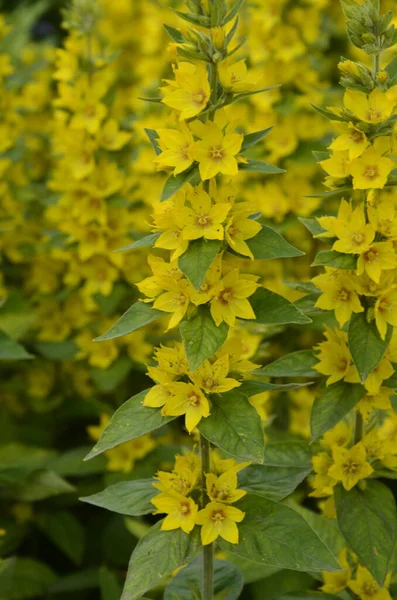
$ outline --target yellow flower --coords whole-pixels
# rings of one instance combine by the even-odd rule
[[[352,358],[348,346],[346,333],[337,329],[333,330],[326,326],[325,336],[328,340],[320,343],[315,349],[321,351],[317,358],[320,362],[316,364],[314,368],[319,372],[328,376],[327,386],[343,379],[349,382],[359,382],[359,377],[357,371],[352,362]]]
[[[143,402],[143,405],[153,408],[159,408],[164,406],[170,397],[170,394],[166,386],[166,385],[159,384],[152,387],[147,394]]]
[[[198,507],[193,500],[182,495],[171,495],[161,494],[152,498],[151,502],[157,509],[154,514],[166,513],[167,515],[161,525],[161,529],[167,531],[173,530],[181,528],[185,533],[189,533],[193,530],[198,511]]]
[[[345,423],[342,421],[339,423],[329,431],[325,433],[321,440],[322,445],[330,447],[338,446],[339,447],[343,447],[347,446],[350,442],[352,437],[352,428]]]
[[[376,302],[374,310],[375,310],[375,316],[376,324],[382,339],[385,339],[387,330],[387,323],[397,327],[397,287],[393,287],[381,295]]]
[[[392,390],[388,388],[380,388],[376,394],[368,394],[362,398],[356,406],[356,410],[358,410],[362,416],[365,421],[368,421],[371,414],[375,409],[388,411],[392,408],[390,400],[390,395],[392,394]]]
[[[344,100],[344,106],[358,119],[367,123],[375,124],[380,123],[388,119],[391,115],[395,103],[383,92],[379,88],[375,88],[369,95],[359,91],[349,89],[345,91]]]
[[[254,256],[245,241],[257,235],[262,228],[260,223],[248,217],[254,213],[254,212],[249,203],[240,203],[233,206],[232,212],[225,228],[225,238],[230,247],[236,252],[244,256],[248,256],[253,260]]]
[[[340,553],[338,558],[340,566],[344,569],[340,572],[327,573],[329,572],[323,572],[322,575],[324,581],[324,585],[320,589],[327,594],[338,594],[343,591],[347,587],[352,574],[352,571],[347,558],[347,550],[343,549]]]
[[[245,63],[245,59],[243,59],[233,63],[229,59],[218,64],[218,74],[222,87],[235,93],[238,93],[250,91],[261,88],[262,75],[248,71]]]
[[[210,268],[207,272],[204,282],[201,286],[199,290],[192,294],[191,300],[196,306],[209,302],[216,292],[216,287],[219,282],[221,276],[222,268],[222,254],[220,253],[217,257],[212,264]]]
[[[224,393],[241,385],[241,383],[232,378],[228,378],[227,376],[229,372],[229,355],[224,355],[211,364],[209,360],[204,361],[201,366],[192,373],[189,374],[190,379],[200,388],[209,394]]]
[[[344,253],[361,254],[369,249],[372,242],[375,236],[375,230],[373,226],[366,223],[365,213],[363,205],[359,205],[352,213],[349,220],[344,222],[339,216],[333,224],[333,231],[339,239],[333,244],[333,249],[339,252]]]
[[[240,151],[244,135],[232,133],[224,135],[221,127],[212,121],[206,124],[196,123],[195,134],[201,139],[191,146],[190,156],[199,163],[200,175],[203,181],[214,177],[219,173],[233,176],[238,174],[238,165],[236,156]]]
[[[397,208],[391,199],[384,199],[374,206],[368,205],[367,209],[369,221],[375,228],[377,232],[384,236],[393,240],[397,238]]]
[[[340,271],[327,269],[326,273],[316,277],[312,280],[323,292],[315,304],[316,307],[326,310],[334,310],[336,319],[341,327],[348,321],[353,313],[359,313],[364,311],[356,291],[354,283],[348,271]]]
[[[350,173],[353,177],[353,189],[380,189],[384,187],[387,181],[389,175],[396,165],[391,159],[382,156],[371,146],[358,158],[353,161],[350,165]]]
[[[175,458],[175,466],[172,473],[160,471],[155,475],[158,482],[153,483],[153,487],[169,495],[179,495],[188,496],[196,485],[201,472],[200,459],[192,452],[184,456],[177,455]]]
[[[171,395],[162,410],[163,416],[178,416],[185,415],[185,425],[190,434],[203,417],[208,417],[210,413],[209,403],[206,397],[199,388],[189,383],[177,382],[168,385],[168,390]]]
[[[391,596],[389,592],[386,588],[381,588],[369,571],[360,565],[358,565],[357,571],[355,579],[349,582],[349,588],[362,600],[391,600]]]
[[[391,377],[394,373],[394,369],[389,360],[384,356],[380,362],[374,370],[370,374],[367,378],[364,385],[368,392],[372,395],[376,395],[379,391],[381,387],[383,382]]]
[[[219,502],[210,502],[205,508],[199,511],[196,517],[196,523],[202,525],[201,534],[201,540],[203,545],[208,545],[215,541],[219,536],[233,544],[237,544],[239,538],[238,529],[236,523],[240,522],[245,518],[245,513],[234,507],[223,504]]]
[[[362,275],[365,271],[370,278],[379,284],[382,271],[386,270],[395,269],[397,266],[397,258],[395,254],[394,247],[392,242],[380,242],[374,244],[359,257],[357,267],[357,274]]]
[[[186,280],[175,280],[170,277],[163,279],[162,286],[165,292],[159,295],[156,299],[153,305],[154,308],[168,313],[173,313],[170,320],[167,330],[176,327],[184,317],[187,311],[190,301],[190,297],[194,290],[190,283]]]
[[[337,152],[333,152],[331,158],[324,160],[319,163],[326,172],[333,177],[338,178],[343,178],[347,177],[350,173],[349,168],[351,161],[348,151],[341,151]]]
[[[231,204],[220,202],[213,205],[210,197],[202,188],[195,188],[193,193],[188,195],[188,200],[190,204],[191,208],[185,208],[183,215],[183,220],[185,224],[183,228],[183,238],[186,240],[194,240],[202,237],[212,240],[216,239],[221,240],[224,238],[224,229],[222,224],[231,208]]]
[[[168,85],[160,89],[164,95],[162,102],[170,107],[180,111],[180,120],[189,119],[199,114],[206,106],[210,98],[211,90],[208,80],[207,66],[206,63],[200,62],[194,64],[186,62],[181,62],[174,69],[175,81],[166,81]]]
[[[171,129],[158,129],[157,132],[159,136],[158,143],[162,151],[160,155],[155,158],[155,164],[161,169],[168,167],[174,167],[173,174],[176,175],[184,171],[190,167],[193,161],[189,153],[190,148],[194,141],[193,135],[185,123],[181,123],[180,127],[180,131]]]
[[[361,155],[370,143],[365,134],[351,123],[347,124],[349,125],[342,124],[345,132],[335,139],[329,147],[330,150],[339,152],[344,151],[348,151],[349,159],[353,160]]]
[[[248,493],[246,491],[237,489],[238,485],[237,474],[235,469],[232,469],[222,474],[218,477],[214,473],[206,474],[206,482],[207,492],[210,499],[212,501],[224,503],[232,503],[238,501]]]
[[[224,320],[229,326],[234,327],[236,318],[251,319],[255,319],[255,315],[247,298],[252,295],[259,286],[255,281],[245,276],[240,276],[238,269],[234,269],[221,280],[216,287],[215,295],[211,302],[210,308],[212,317],[218,327]]]
[[[129,142],[131,138],[131,134],[120,130],[118,122],[116,119],[108,119],[103,125],[97,135],[97,140],[99,145],[107,150],[111,151],[115,151],[119,150]]]
[[[341,482],[344,488],[348,491],[352,489],[359,481],[369,476],[374,470],[367,460],[367,456],[365,447],[361,441],[350,449],[335,447],[331,450],[334,463],[328,470],[328,475],[336,480]]]

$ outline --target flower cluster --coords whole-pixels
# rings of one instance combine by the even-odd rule
[[[203,546],[210,544],[220,537],[233,544],[238,544],[238,529],[236,524],[242,521],[244,517],[244,512],[230,505],[246,496],[246,491],[238,489],[237,473],[250,463],[238,463],[233,459],[221,459],[215,452],[211,453],[211,473],[204,473],[207,502],[200,511],[198,503],[201,487],[200,478],[201,470],[199,457],[192,452],[184,456],[176,456],[175,466],[172,472],[158,472],[153,486],[162,493],[155,496],[151,501],[157,509],[155,514],[167,514],[162,523],[162,529],[168,531],[180,528],[186,533],[190,533],[196,524],[201,525],[201,538]]]

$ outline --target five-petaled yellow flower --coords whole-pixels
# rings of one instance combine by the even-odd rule
[[[236,157],[240,151],[243,139],[243,134],[229,133],[224,134],[220,126],[213,122],[208,122],[206,125],[196,121],[194,134],[201,139],[195,142],[191,147],[190,154],[193,159],[199,163],[200,176],[203,181],[210,179],[219,173],[232,176],[237,175],[238,171],[238,165]]]
[[[239,537],[238,529],[236,523],[240,522],[244,519],[245,513],[237,508],[217,502],[210,502],[205,508],[199,511],[196,517],[196,523],[202,525],[201,532],[202,545],[206,545],[210,544],[220,537],[233,544],[237,544]]]

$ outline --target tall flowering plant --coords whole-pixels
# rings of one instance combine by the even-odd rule
[[[268,390],[293,389],[305,383],[280,384],[264,381],[244,341],[249,326],[305,324],[312,320],[283,297],[265,288],[248,264],[253,261],[298,256],[302,254],[273,229],[262,223],[258,199],[240,200],[234,181],[251,173],[273,175],[283,171],[261,160],[256,145],[269,133],[270,128],[249,133],[231,117],[230,107],[240,100],[267,91],[259,74],[250,71],[244,58],[239,57],[241,44],[237,38],[242,0],[230,5],[224,0],[188,0],[187,11],[177,13],[190,26],[182,31],[166,26],[178,55],[172,75],[160,89],[161,97],[149,99],[173,109],[164,127],[145,130],[154,148],[157,169],[169,171],[159,203],[154,203],[151,220],[153,233],[121,249],[152,248],[147,260],[153,274],[136,284],[142,296],[98,342],[119,338],[155,321],[162,322],[169,341],[155,350],[154,361],[148,367],[148,374],[155,384],[120,406],[87,459],[149,433],[181,417],[180,424],[198,441],[199,451],[179,454],[171,472],[159,471],[153,479],[122,482],[83,500],[125,514],[138,516],[151,513],[167,515],[140,540],[131,557],[123,599],[136,600],[185,565],[192,564],[181,572],[182,579],[201,574],[198,588],[205,600],[213,598],[218,569],[234,570],[232,564],[214,561],[214,548],[258,563],[302,571],[330,571],[340,569],[334,556],[301,514],[279,502],[301,482],[298,478],[283,490],[262,492],[269,483],[269,466],[276,459],[265,446],[263,424],[255,406],[255,397]],[[287,446],[290,456],[297,447]]]

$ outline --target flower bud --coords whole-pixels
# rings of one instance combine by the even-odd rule
[[[224,31],[222,27],[215,27],[211,29],[211,36],[212,42],[214,46],[217,50],[223,50],[225,41],[225,35]]]
[[[389,73],[388,75],[387,71],[381,71],[377,73],[376,77],[377,81],[381,84],[383,84],[387,82],[389,78]]]

